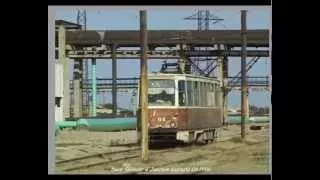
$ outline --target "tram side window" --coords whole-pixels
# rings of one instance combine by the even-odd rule
[[[208,108],[209,104],[209,99],[210,97],[208,93],[211,92],[209,90],[209,86],[210,84],[209,83],[205,83],[205,94],[206,98],[205,101],[205,106],[207,106]]]
[[[208,83],[204,83],[204,96],[203,94],[204,98],[204,102],[203,105],[206,106],[208,106],[208,93],[207,95],[208,91],[208,88],[207,90],[208,86]]]
[[[193,106],[194,104],[194,100],[193,102],[194,95],[193,82],[191,81],[187,81],[187,105],[189,106]]]
[[[214,86],[215,98],[215,106],[221,106],[222,104],[221,100],[222,101],[221,95],[222,97],[222,92],[220,86],[219,87],[216,83]]]
[[[212,95],[213,101],[212,102],[212,106],[216,106],[216,92],[217,94],[216,90],[215,86],[216,88],[216,84],[212,84],[211,89],[212,87]]]
[[[186,104],[186,94],[185,81],[183,80],[179,80],[178,82],[179,98],[179,106],[185,106]]]
[[[198,96],[198,106],[202,106],[202,94],[201,96],[202,92],[202,88],[203,90],[202,86],[202,82],[198,82],[198,89],[199,89],[198,93],[199,91]]]
[[[192,105],[197,106],[199,106],[199,100],[200,98],[199,93],[200,89],[199,86],[199,82],[193,81],[194,86],[193,91],[194,89],[194,104]]]
[[[202,82],[198,82],[199,84],[199,105],[202,106],[203,104],[203,83]]]
[[[201,106],[205,106],[205,83],[204,82],[200,82],[200,104]]]
[[[215,93],[213,89],[213,84],[208,84],[207,89],[207,97],[208,95],[207,102],[207,106],[212,107],[216,106],[215,105],[215,100],[214,93]]]

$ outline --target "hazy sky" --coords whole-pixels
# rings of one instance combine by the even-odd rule
[[[127,7],[122,9],[115,9],[87,10],[87,30],[139,30],[139,10],[131,10]],[[147,21],[148,29],[152,30],[161,29],[197,30],[197,20],[183,20],[183,18],[190,16],[196,13],[198,9],[196,8],[191,8],[189,9],[158,9],[148,10],[147,15]],[[225,20],[220,23],[216,24],[210,23],[210,29],[240,29],[240,9],[227,10],[214,8],[209,8],[212,14]],[[247,14],[247,29],[271,29],[271,8],[260,8],[262,7],[256,9],[250,8]],[[118,77],[139,77],[139,60],[122,60],[118,62],[117,67]],[[265,76],[270,74],[270,61],[263,56],[253,67],[249,72],[249,76]],[[261,106],[268,106],[270,103],[270,95],[265,91],[260,92],[251,92],[249,96],[250,104]],[[97,60],[97,78],[112,78],[111,60],[105,59],[107,60]],[[73,22],[76,22],[77,9],[68,9],[60,10],[56,12],[56,19],[61,19]],[[229,58],[229,76],[232,76],[236,74],[240,71],[240,57],[233,58]],[[129,108],[131,94],[125,93],[118,93],[118,102],[119,106]],[[231,107],[240,107],[240,91],[234,91],[229,94],[229,102]],[[162,63],[162,61],[153,60],[148,63],[149,65],[148,72],[159,71]],[[104,99],[105,101],[110,102],[112,101],[111,93],[106,93]],[[98,104],[102,103],[102,96],[98,94]],[[70,69],[73,69],[73,60],[70,64]],[[70,78],[74,77],[72,71],[70,71]],[[248,60],[252,58],[249,56]]]

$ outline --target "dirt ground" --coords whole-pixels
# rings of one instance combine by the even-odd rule
[[[132,144],[136,143],[136,131],[114,132],[94,132],[83,130],[69,130],[67,129],[62,131],[56,138],[56,160],[63,160],[91,154],[102,152],[130,149],[130,146],[120,146],[123,145]]]
[[[264,124],[265,127],[260,130],[250,130],[248,125],[246,129],[247,134],[244,143],[240,138],[240,126],[236,125],[224,127],[221,132],[221,138],[218,140],[223,142],[216,142],[205,145],[195,145],[175,148],[167,152],[159,153],[155,150],[150,151],[150,157],[148,163],[142,163],[139,158],[131,159],[126,160],[80,170],[73,173],[94,174],[92,173],[104,174],[141,173],[141,171],[149,171],[144,173],[161,173],[159,174],[170,173],[186,174],[193,173],[203,174],[246,173],[268,173],[272,170],[270,166],[271,158],[270,143],[269,139],[270,129],[268,125]],[[102,152],[111,151],[115,151],[133,148],[137,148],[137,146],[133,145],[136,141],[136,131],[116,132],[92,132],[86,131],[64,130],[56,138],[56,160],[62,160]],[[132,147],[127,145],[132,143]]]

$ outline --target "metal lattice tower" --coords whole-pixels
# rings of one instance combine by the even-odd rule
[[[86,31],[87,27],[87,21],[86,10],[78,10],[77,13],[77,24],[81,25],[81,29],[85,31]],[[85,60],[83,61],[84,65],[84,71],[83,78],[85,82],[88,82],[89,76],[88,61]],[[83,100],[84,104],[82,105],[87,105],[87,108],[89,108],[89,93],[87,89],[86,89],[84,94],[84,98]]]
[[[225,20],[223,19],[218,17],[212,14],[211,14],[209,10],[199,10],[197,13],[191,16],[184,18],[186,20],[197,20],[198,22],[198,29],[199,31],[204,30],[209,30],[210,28],[210,22],[211,20],[213,24],[215,24],[219,22]]]
[[[199,10],[197,13],[191,16],[184,18],[186,20],[197,20],[198,26],[198,31],[205,31],[210,29],[210,23],[211,21],[214,25],[215,24],[224,20],[224,19],[218,17],[212,14],[211,14],[209,10]],[[209,70],[210,73],[209,74],[213,71],[208,69],[213,65],[213,63],[214,60],[208,60],[205,62],[207,62],[206,66],[203,71],[199,66],[199,62],[204,59],[197,58],[199,59],[192,60],[194,61],[190,63],[195,67],[191,68],[193,69],[193,73],[197,73],[202,74],[207,70]],[[208,50],[207,48],[204,50]],[[210,58],[205,58],[208,59]],[[198,50],[200,50],[199,48]],[[205,75],[207,75],[206,73]]]
[[[77,15],[77,24],[78,24],[82,25],[82,30],[86,30],[87,21],[86,14],[86,10],[78,10]]]

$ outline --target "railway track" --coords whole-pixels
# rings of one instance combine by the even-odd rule
[[[227,149],[223,148],[218,148],[214,149],[217,150],[211,154],[213,156],[221,154],[221,152],[228,152],[236,150],[242,148],[246,146],[252,146],[264,143],[268,141],[269,140],[263,140],[265,141],[255,142],[257,143],[248,144],[232,148]],[[152,167],[155,168],[163,168],[172,164],[178,165],[185,162],[191,161],[195,159],[205,158],[205,156],[201,155],[195,155],[181,160],[175,161],[169,163],[163,164],[156,166]],[[207,171],[203,169],[204,170],[195,170],[191,172],[187,172],[185,173],[192,174],[199,174],[206,173]],[[211,167],[215,167],[220,166],[228,163],[224,162],[220,162],[216,164],[211,166]],[[136,172],[138,173],[132,173],[134,174],[138,174],[142,172]],[[237,158],[239,158],[238,156]]]
[[[61,160],[56,162],[57,172],[71,172],[77,170],[83,169],[87,169],[95,166],[99,166],[130,159],[138,158],[141,156],[140,152],[140,148],[135,148],[131,149],[118,151],[105,152],[88,155],[70,159],[65,160]],[[177,146],[179,147],[168,148],[164,150],[149,150],[151,156],[155,154],[159,154],[167,152],[174,151],[174,149],[181,148],[181,146]],[[234,135],[221,137],[216,139],[215,143],[219,143],[229,141],[233,138],[235,137],[239,137],[239,134],[232,134]],[[185,150],[191,150],[195,148],[195,147],[200,148],[202,147],[200,146],[195,145],[192,145],[188,146],[182,148]],[[196,157],[192,157],[174,162],[170,162],[170,164],[174,163],[178,164],[187,161],[192,160],[189,158],[198,158]],[[163,164],[159,166],[162,167],[169,165],[169,164]],[[130,174],[136,174],[140,172],[135,172],[133,173],[127,173]],[[250,132],[250,134],[255,134],[252,132]],[[235,148],[236,149],[240,147]],[[220,152],[215,152],[218,153]]]
[[[97,166],[109,163],[127,159],[134,158],[137,156],[136,152],[139,152],[140,148],[135,148],[133,149],[124,150],[118,151],[111,151],[93,154],[65,160],[61,160],[56,162],[56,165],[59,165],[59,168],[57,168],[58,171],[67,172],[85,168],[89,168],[95,166]],[[114,155],[117,155],[117,158],[113,158]],[[134,155],[131,154],[134,153]]]
[[[158,172],[152,170],[160,168],[162,169],[166,169],[166,167],[171,165],[174,164],[176,165],[174,166],[178,166],[183,163],[206,158],[206,156],[200,155],[194,155],[175,161],[169,161],[171,162],[161,164],[153,167],[149,169],[147,173],[154,172]],[[231,148],[227,148],[215,147],[210,155],[211,156],[215,156],[221,154],[222,157],[223,155],[222,151],[223,152],[231,152],[245,147],[258,145],[261,144],[268,142],[270,140],[263,140],[261,141],[260,141],[252,143],[247,143],[243,145],[238,146]],[[184,173],[191,174],[202,174],[208,172],[203,167],[203,169],[191,171],[187,171]],[[126,172],[123,174],[137,174],[146,173],[143,171],[137,171],[133,172]],[[215,167],[223,165],[228,163],[222,161],[216,164],[211,166],[211,167]],[[234,137],[239,137],[237,136],[230,136],[232,138],[221,140],[215,142],[220,143],[225,142],[229,141],[229,140]],[[181,171],[177,173],[181,174]],[[189,147],[187,148],[191,148],[193,147]],[[164,173],[162,172],[161,172],[159,173]]]
[[[126,150],[100,153],[84,156],[65,160],[57,161],[56,164],[59,165],[58,171],[64,172],[68,172],[76,170],[88,168],[116,162],[125,160],[130,159],[137,158],[141,157],[140,152],[140,148],[136,148],[132,149]],[[168,149],[155,151],[153,150],[149,150],[151,154],[151,155],[156,152],[157,153],[162,153],[172,151],[172,148]],[[90,162],[92,163],[87,163]]]
[[[186,168],[165,168],[173,164],[176,166],[178,166],[183,163],[207,158],[203,155],[195,155],[187,158],[185,158],[175,161],[170,161],[169,163],[165,163],[155,166],[154,166],[151,168],[147,168],[141,171],[125,172],[121,172],[121,174],[128,174],[126,175],[133,174],[149,174],[156,173],[154,174],[161,173],[159,174],[168,173],[174,173],[174,171],[170,171],[169,169],[180,169],[180,171],[175,171],[179,174],[181,174],[183,171],[183,174],[205,174],[209,171],[205,169],[207,168],[197,168],[201,170],[192,170],[182,171]],[[242,145],[243,146],[240,146],[228,149],[223,149],[217,148],[213,153],[209,154],[213,156],[217,155],[222,154],[222,151],[227,152],[233,151],[244,147],[245,145]],[[227,162],[220,162],[214,165],[211,165],[211,167],[215,167],[227,164]],[[246,145],[247,146],[252,146],[264,143],[268,140],[264,141],[262,141],[252,144],[250,144]],[[160,168],[161,169],[166,169],[169,171],[162,171],[156,170]],[[193,168],[188,168],[191,169]]]

